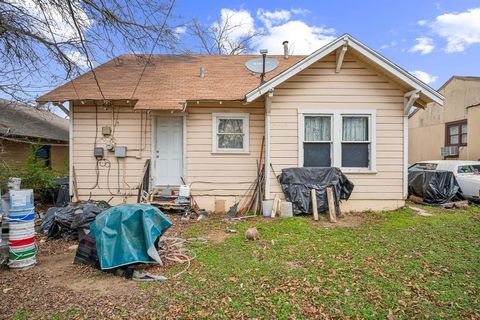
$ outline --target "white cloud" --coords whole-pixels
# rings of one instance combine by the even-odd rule
[[[174,30],[175,34],[178,36],[184,34],[186,32],[187,28],[186,26],[178,26],[180,27],[176,27]]]
[[[438,77],[430,74],[426,72],[418,70],[415,71],[411,71],[409,72],[420,80],[427,84],[430,84],[436,81]]]
[[[220,12],[220,23],[216,22],[212,24],[212,28],[218,32],[225,32],[222,45],[226,52],[230,52],[237,44],[242,42],[242,39],[248,37],[256,32],[255,27],[254,19],[251,14],[247,11],[242,9],[237,11],[227,8],[223,8]],[[230,26],[227,28],[223,28],[223,26]]]
[[[431,53],[433,51],[434,47],[433,39],[426,37],[420,37],[415,39],[416,43],[416,44],[407,51],[412,52],[419,52],[423,55]]]
[[[480,8],[473,8],[464,12],[456,13],[448,13],[437,16],[435,20],[429,25],[434,33],[443,38],[447,41],[447,45],[445,49],[446,52],[462,52],[469,46],[473,44],[480,43]]]
[[[282,42],[288,39],[289,43],[291,54],[309,54],[335,39],[333,35],[334,30],[321,27],[313,26],[309,25],[302,21],[298,20],[293,20],[279,25],[270,27],[266,29],[266,34],[261,37],[258,42],[258,48],[267,48],[271,54],[283,54],[283,49]],[[299,35],[303,35],[300,38]]]
[[[86,56],[83,54],[77,51],[67,51],[66,54],[68,58],[80,67],[84,69],[89,67]]]
[[[283,50],[282,41],[289,40],[290,54],[309,54],[336,38],[334,37],[335,29],[320,26],[310,25],[298,19],[293,19],[298,15],[304,15],[310,12],[305,9],[299,8],[288,10],[281,10],[269,11],[258,8],[255,19],[250,12],[244,9],[238,10],[223,8],[220,12],[220,24],[224,24],[228,21],[231,25],[240,27],[230,29],[227,42],[223,45],[228,49],[229,43],[237,43],[246,37],[256,33],[260,34],[255,40],[254,47],[254,51],[257,52],[261,49],[267,48],[270,54],[283,54]],[[215,23],[211,26],[219,29],[219,24]]]
[[[257,16],[267,27],[271,27],[273,25],[286,21],[290,20],[291,16],[291,12],[287,10],[266,11],[262,9],[258,9],[257,12]]]
[[[46,38],[54,39],[59,42],[71,41],[71,40],[75,41],[79,39],[78,32],[74,25],[70,20],[66,20],[62,14],[55,5],[50,4],[47,2],[43,2],[43,12],[37,0],[13,0],[14,4],[24,9],[29,14],[40,21],[45,21],[44,11],[49,23],[50,28],[48,28],[46,24],[40,24],[37,26]],[[87,29],[92,26],[92,21],[90,20],[81,6],[77,5],[73,2],[74,9],[78,24],[83,29]]]
[[[383,50],[395,47],[397,45],[397,41],[393,40],[395,41],[392,41],[387,44],[382,45],[380,48],[382,50]]]
[[[420,26],[424,26],[428,23],[427,20],[420,20],[416,22],[418,23],[417,24]]]
[[[14,4],[22,8],[33,17],[38,20],[44,22],[46,16],[48,23],[40,23],[36,26],[38,30],[43,36],[51,41],[62,42],[74,42],[78,43],[80,39],[76,28],[71,20],[66,20],[57,7],[47,2],[43,2],[43,11],[38,2],[34,0],[13,0]],[[88,17],[86,13],[81,6],[77,5],[73,1],[74,10],[79,27],[84,30],[88,30],[92,26],[92,22]],[[81,68],[88,68],[86,56],[78,51],[70,50],[64,50],[67,57]]]

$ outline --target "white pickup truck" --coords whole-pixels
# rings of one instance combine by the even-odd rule
[[[452,171],[461,189],[463,195],[466,199],[480,201],[480,161],[445,160],[433,160],[431,161],[424,161],[418,162],[410,166],[409,170],[435,170]]]

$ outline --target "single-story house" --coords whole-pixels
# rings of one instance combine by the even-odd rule
[[[262,56],[255,55],[153,55],[150,61],[147,56],[122,55],[73,80],[38,98],[38,102],[68,103],[71,114],[71,168],[75,173],[80,198],[106,199],[114,196],[116,201],[134,201],[147,159],[152,159],[149,175],[153,186],[178,186],[184,178],[201,207],[213,211],[215,201],[225,201],[226,209],[243,195],[257,175],[257,165],[264,139],[265,197],[271,199],[276,194],[283,195],[274,173],[280,174],[282,168],[302,166],[338,166],[356,184],[351,199],[342,204],[342,210],[393,209],[403,206],[407,188],[408,112],[412,105],[423,107],[429,102],[443,103],[442,95],[406,71],[346,33],[308,56],[285,55],[269,56],[279,63],[273,71],[266,73],[263,83],[259,74],[249,71],[244,65],[248,61]],[[103,147],[105,160],[96,160],[94,147]]]
[[[424,109],[417,109],[409,115],[409,164],[424,160],[439,160],[443,159],[462,160],[480,160],[480,145],[478,141],[480,136],[480,76],[453,76],[437,90],[445,97],[444,107],[435,103],[431,103]]]
[[[15,171],[20,168],[25,164],[31,145],[37,145],[36,157],[44,160],[46,165],[52,168],[53,171],[62,174],[68,174],[68,163],[69,121],[46,110],[38,109],[30,105],[18,102],[0,99],[0,170],[7,169]]]

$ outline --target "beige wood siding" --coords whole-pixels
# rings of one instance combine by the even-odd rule
[[[98,133],[96,146],[105,148],[105,158],[110,161],[110,171],[105,167],[99,166],[99,173],[98,186],[95,188],[96,178],[96,160],[93,154],[95,143],[96,122],[95,107],[91,105],[74,105],[73,111],[73,164],[75,171],[79,196],[81,200],[87,200],[91,194],[93,199],[101,199],[106,200],[115,195],[114,203],[120,202],[124,196],[129,197],[136,197],[138,185],[141,179],[145,161],[150,158],[150,131],[150,116],[146,117],[146,113],[143,113],[143,123],[141,127],[141,112],[133,112],[133,107],[115,107],[115,113],[112,121],[112,111],[111,107],[105,109],[102,105],[98,107]],[[102,135],[101,131],[104,126],[111,127],[115,125],[114,137],[116,146],[127,146],[127,158],[116,159],[113,153],[106,150],[105,146],[108,141]],[[143,140],[140,146],[141,139]]]
[[[376,173],[351,173],[347,175],[355,185],[351,200],[395,200],[386,207],[394,207],[403,201],[403,91],[395,84],[375,70],[361,62],[352,55],[347,53],[340,73],[335,73],[335,55],[330,55],[290,79],[275,89],[272,105],[271,116],[271,161],[277,174],[281,172],[281,168],[294,167],[298,166],[298,116],[298,109],[376,109]],[[280,187],[272,171],[271,176],[271,185],[272,199],[275,193],[282,195]],[[359,207],[363,205],[368,207],[369,203],[364,203]],[[374,207],[382,208],[381,204]]]
[[[259,159],[261,146],[264,135],[264,116],[263,101],[243,106],[239,103],[224,106],[213,103],[209,105],[189,106],[187,110],[187,163],[188,183],[192,186],[192,191],[195,195],[204,197],[213,196],[226,199],[230,197],[230,203],[242,196],[257,176],[257,160]],[[212,113],[249,113],[249,153],[245,154],[212,153]],[[214,198],[210,198],[204,205],[211,206]]]

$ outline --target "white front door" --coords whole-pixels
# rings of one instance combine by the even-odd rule
[[[165,185],[176,186],[181,185],[181,178],[183,174],[183,117],[179,116],[165,117],[156,117],[156,143],[154,153],[155,159],[156,185]]]

